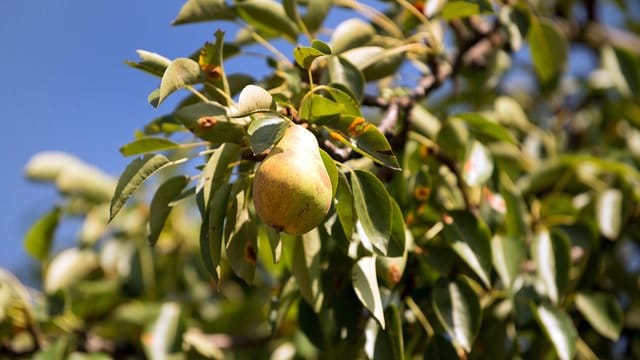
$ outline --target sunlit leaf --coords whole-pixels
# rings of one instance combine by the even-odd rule
[[[182,339],[184,331],[184,323],[181,306],[175,302],[167,302],[163,304],[157,317],[147,333],[143,335],[142,341],[145,346],[147,356],[152,359],[166,359],[176,355],[182,350]]]
[[[486,14],[492,12],[492,6],[490,2],[486,0],[450,0],[445,3],[442,9],[442,17],[446,20],[460,19],[474,15]]]
[[[184,87],[198,83],[202,81],[202,73],[199,64],[193,60],[188,58],[179,58],[173,61],[172,61],[163,74],[160,86],[160,91],[158,95],[158,103],[156,106],[163,102],[166,98],[174,92]]]
[[[186,187],[189,182],[189,178],[183,175],[179,175],[169,179],[159,186],[150,203],[149,218],[149,235],[148,240],[150,245],[153,246],[157,241],[159,236],[170,213],[171,209],[169,205],[173,200],[181,194],[182,190]]]
[[[352,18],[344,21],[337,26],[331,36],[330,45],[334,53],[340,53],[346,50],[367,44],[376,33],[374,28],[368,23],[358,18]]]
[[[557,355],[562,360],[569,360],[574,358],[576,353],[576,343],[578,336],[571,319],[567,313],[554,307],[547,305],[540,305],[535,308],[536,318],[550,341],[553,345]]]
[[[336,191],[334,206],[343,230],[348,239],[350,239],[355,227],[356,217],[355,219],[354,200],[350,185],[345,174],[340,172],[338,178],[338,185]]]
[[[543,228],[538,230],[534,237],[531,247],[532,256],[537,266],[537,270],[538,276],[546,291],[546,294],[552,302],[557,304],[568,284],[569,276],[570,258],[568,241],[563,237],[552,237],[548,230]]]
[[[359,259],[353,266],[352,275],[353,288],[358,298],[362,303],[371,313],[383,330],[385,327],[384,311],[376,274],[375,257],[367,256]]]
[[[184,4],[172,24],[175,25],[186,24],[196,22],[218,20],[232,20],[236,17],[232,7],[226,4],[226,0],[187,0]]]
[[[61,211],[57,206],[54,209],[41,216],[29,229],[25,235],[24,240],[24,246],[27,253],[36,259],[43,261],[47,259],[49,255],[52,246],[54,233],[59,223],[61,215]]]
[[[290,124],[290,121],[278,116],[271,116],[267,115],[258,117],[252,121],[247,129],[247,135],[249,135],[249,141],[253,154],[260,154],[275,144],[282,136]]]
[[[384,313],[387,326],[386,330],[378,332],[376,339],[374,351],[374,359],[384,359],[403,360],[405,352],[402,327],[402,320],[398,308],[395,304],[390,304],[387,308]]]
[[[214,192],[202,223],[200,237],[200,252],[206,268],[216,281],[220,278],[219,270],[219,266],[222,254],[222,246],[224,238],[224,224],[231,187],[230,183],[222,183]]]
[[[315,312],[319,312],[323,303],[324,295],[322,285],[321,248],[321,240],[318,230],[316,229],[294,239],[295,243],[293,251],[291,270],[298,284],[301,296]]]
[[[514,136],[503,126],[495,122],[489,120],[480,114],[474,113],[464,113],[462,114],[456,114],[454,117],[465,122],[471,132],[480,140],[484,142],[493,141],[505,141],[511,143],[515,143]]]
[[[470,186],[476,186],[485,183],[491,176],[493,172],[494,166],[493,160],[488,150],[480,143],[475,140],[472,144],[463,166],[463,178],[466,184]]]
[[[482,314],[481,310],[479,297],[464,279],[459,278],[454,281],[450,281],[442,280],[437,282],[433,290],[432,303],[437,319],[444,328],[448,335],[467,352],[470,352],[475,338],[480,328]]]
[[[264,112],[270,110],[273,100],[272,96],[264,89],[256,85],[248,85],[240,93],[238,102],[232,114],[236,117],[242,117],[257,112]]]
[[[508,287],[512,286],[516,277],[520,274],[521,268],[526,255],[525,243],[518,238],[510,236],[495,235],[491,241],[492,257],[493,265],[495,268],[503,283]]]
[[[244,130],[239,126],[231,122],[226,119],[226,111],[224,108],[214,104],[200,102],[198,103],[186,106],[176,111],[174,115],[187,129],[202,139],[210,142],[215,145],[218,145],[227,142],[237,142],[244,137]]]
[[[561,34],[554,24],[545,20],[536,20],[531,23],[528,34],[531,56],[535,70],[538,76],[543,83],[548,83],[557,78],[564,70],[567,64],[568,52],[568,46],[566,37]]]
[[[205,208],[207,208],[212,194],[224,183],[228,181],[230,177],[233,163],[236,162],[240,154],[240,148],[237,144],[231,143],[224,143],[212,153],[203,170],[200,180],[198,184],[197,191],[202,189]]]
[[[249,1],[238,2],[236,5],[238,15],[250,25],[258,29],[262,29],[282,35],[290,41],[295,42],[299,32],[298,26],[287,16],[283,7],[280,3],[268,0],[247,0]]]
[[[351,186],[353,193],[354,204],[359,226],[357,230],[363,242],[367,242],[383,255],[386,255],[388,250],[389,238],[391,231],[391,222],[392,210],[390,197],[383,185],[374,175],[367,171],[363,170],[358,170],[351,174]]]
[[[601,232],[604,236],[610,239],[616,239],[619,235],[621,230],[622,216],[622,205],[623,195],[621,191],[617,189],[608,189],[598,194],[596,209],[596,219]]]
[[[235,224],[235,228],[227,245],[226,251],[230,265],[236,275],[237,275],[249,284],[252,284],[254,280],[258,253],[257,244],[257,234],[256,223],[250,217],[248,208],[246,206],[239,209]],[[245,196],[242,192],[236,196]]]
[[[306,1],[306,11],[302,18],[302,19],[308,30],[312,33],[314,33],[320,30],[333,4],[333,0],[316,0],[312,1]]]
[[[313,94],[304,98],[300,106],[300,110],[299,115],[301,119],[316,123],[322,125],[325,121],[334,117],[339,117],[344,110],[344,105],[331,100],[323,96]]]
[[[148,178],[165,165],[169,164],[169,160],[164,155],[153,155],[149,154],[139,158],[134,159],[125,169],[119,178],[117,186],[111,202],[110,209],[109,222],[113,219],[121,209],[129,198],[140,186]]]
[[[297,46],[293,51],[294,58],[298,65],[304,69],[309,69],[316,58],[326,55],[322,52],[312,47]]]
[[[351,49],[346,51],[341,54],[342,58],[346,59],[358,69],[360,70],[367,81],[377,80],[391,75],[395,73],[402,63],[404,59],[404,51],[399,51],[393,48],[387,49],[377,46],[364,46]]]
[[[86,276],[98,267],[98,259],[95,253],[91,249],[68,248],[55,256],[49,265],[45,274],[44,281],[44,290],[48,293],[53,293],[61,289],[71,286]]]
[[[480,279],[486,287],[490,287],[490,274],[492,262],[490,238],[490,232],[486,224],[472,214],[468,212],[460,210],[455,210],[448,213],[445,217],[443,232],[444,237],[450,242],[453,249],[458,255],[475,273]]]
[[[576,307],[594,329],[604,336],[613,341],[618,340],[623,326],[624,318],[623,312],[615,297],[611,294],[603,293],[578,293],[575,298]]]
[[[336,165],[334,161],[327,152],[320,148],[320,154],[324,165],[331,181],[332,187],[332,198],[334,198],[336,194],[338,183],[338,170]]]
[[[144,137],[135,140],[132,142],[125,145],[120,148],[120,151],[123,156],[129,156],[142,154],[160,151],[173,149],[179,146],[178,144],[172,141],[165,138],[149,137]]]
[[[126,62],[130,66],[146,72],[159,77],[162,77],[167,68],[171,64],[171,60],[161,55],[156,53],[143,50],[136,50],[137,53],[141,60],[138,62],[134,62],[130,61]]]

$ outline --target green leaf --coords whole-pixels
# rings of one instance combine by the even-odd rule
[[[249,141],[253,154],[260,154],[275,144],[282,136],[290,123],[288,120],[278,116],[273,116],[267,115],[255,118],[250,124],[247,130],[247,135],[249,135]]]
[[[505,220],[505,227],[507,236],[519,239],[524,239],[530,228],[529,224],[528,213],[523,199],[508,176],[504,173],[500,173],[500,192],[505,202],[506,207]]]
[[[228,80],[224,68],[224,58],[226,54],[224,49],[230,49],[230,46],[225,47],[224,40],[225,32],[219,29],[215,34],[215,38],[216,40],[214,44],[207,42],[200,51],[198,58],[198,62],[206,78],[206,86],[213,86],[219,91],[213,91],[212,94],[215,99],[219,102],[226,105],[230,105],[227,97],[221,95],[220,92],[230,96],[230,89]]]
[[[432,300],[432,304],[436,317],[445,330],[448,335],[467,352],[470,352],[475,338],[480,328],[482,314],[481,310],[479,297],[464,279],[459,278],[454,281],[447,281],[443,279],[437,282],[433,289]]]
[[[294,242],[291,270],[298,284],[301,296],[315,312],[319,312],[323,304],[324,294],[322,287],[322,273],[323,271],[321,261],[321,241],[318,229],[317,228],[301,236],[292,239]],[[280,235],[284,237],[291,238],[289,235]]]
[[[490,153],[481,143],[474,140],[464,162],[462,174],[463,179],[468,186],[475,186],[484,184],[492,175],[494,167],[494,163]]]
[[[320,148],[320,154],[324,165],[331,181],[332,187],[332,198],[335,198],[338,184],[338,170],[336,165],[334,161],[327,152]]]
[[[364,46],[348,50],[342,53],[341,57],[348,60],[352,64],[361,71],[366,81],[378,80],[385,77],[395,74],[398,69],[404,61],[406,47],[386,49],[378,46]]]
[[[354,290],[358,298],[361,302],[370,312],[380,325],[383,330],[385,327],[384,311],[376,274],[375,256],[367,256],[359,259],[354,265],[352,271],[352,281]]]
[[[125,169],[119,178],[114,195],[111,201],[110,208],[109,222],[114,218],[124,205],[129,198],[147,178],[166,165],[170,163],[168,159],[162,155],[153,155],[149,154],[139,158],[134,159]]]
[[[318,39],[312,41],[312,48],[313,48],[320,51],[321,52],[325,55],[330,55],[332,54],[332,50],[330,46],[326,43],[320,40],[316,40]],[[325,2],[329,3],[332,1],[326,1]],[[316,2],[319,3],[323,1],[321,1]]]
[[[406,252],[406,228],[401,208],[395,200],[391,197],[392,216],[391,231],[389,244],[387,256],[392,257],[396,257],[403,256]]]
[[[148,137],[144,137],[135,140],[132,142],[121,147],[120,150],[123,156],[129,156],[136,155],[158,151],[174,149],[174,148],[178,147],[178,144],[165,138]]]
[[[567,239],[563,237],[552,237],[547,229],[542,228],[538,230],[534,237],[531,247],[532,256],[537,266],[537,273],[540,280],[546,291],[546,294],[554,304],[558,303],[563,292],[568,285],[569,277],[570,260],[569,245]]]
[[[497,123],[489,120],[483,116],[477,113],[465,113],[453,115],[454,117],[465,122],[471,132],[481,141],[485,143],[492,141],[505,141],[514,144],[516,143],[514,136],[504,127]]]
[[[345,109],[344,105],[331,100],[323,96],[313,94],[304,97],[300,106],[300,110],[299,115],[301,119],[321,125],[329,119],[340,116],[340,115]]]
[[[620,93],[627,98],[637,98],[640,91],[640,58],[629,51],[625,49],[617,48],[613,48],[609,46],[604,46],[601,51],[601,59],[604,68],[607,72],[610,80]]]
[[[61,209],[56,207],[40,217],[28,230],[24,238],[24,246],[27,253],[36,259],[43,261],[47,259],[50,253],[53,241],[54,233],[59,223],[61,215]]]
[[[203,200],[207,209],[211,200],[210,197],[222,184],[228,182],[232,171],[233,165],[238,159],[241,149],[237,144],[231,143],[224,143],[212,153],[203,170],[200,180],[197,189],[198,192],[201,188],[203,192]]]
[[[340,104],[345,108],[341,115],[345,115],[357,117],[363,117],[360,109],[360,104],[357,97],[351,90],[349,87],[341,86],[344,84],[336,83],[335,82],[325,89],[327,90],[328,94],[336,103]]]
[[[86,276],[98,267],[98,258],[94,252],[89,249],[69,248],[64,250],[55,256],[47,268],[44,278],[43,285],[45,291],[50,294],[73,285]]]
[[[528,35],[528,39],[534,68],[540,80],[544,83],[550,83],[559,77],[559,76],[565,69],[568,57],[568,46],[566,38],[557,29],[554,24],[548,21],[539,19],[531,23]]]
[[[202,139],[210,142],[214,145],[218,145],[227,142],[238,142],[245,136],[244,131],[241,127],[226,120],[226,109],[214,104],[200,102],[198,103],[186,106],[176,111],[174,116],[190,131]]]
[[[602,335],[613,341],[618,341],[624,322],[624,316],[623,312],[615,298],[612,294],[604,293],[578,293],[575,298],[576,307],[594,329]]]
[[[309,32],[314,33],[321,29],[322,25],[333,5],[333,0],[316,0],[312,1],[306,1],[306,11],[302,19],[306,26]],[[332,52],[328,52],[322,51],[328,54]],[[315,45],[312,46],[316,47]]]
[[[361,117],[343,115],[338,118],[331,118],[327,120],[323,126],[330,131],[331,136],[344,144],[349,146],[357,152],[383,165],[395,170],[400,170],[400,166],[396,157],[389,143],[386,138],[375,125],[370,123]]]
[[[486,0],[451,0],[446,2],[446,3],[442,9],[442,17],[446,20],[453,20],[468,17],[473,15],[488,14],[492,13],[492,6],[490,2]]]
[[[202,81],[202,74],[200,66],[196,61],[188,58],[179,58],[171,62],[164,73],[161,81],[157,107],[170,95],[175,91],[190,85],[198,83]]]
[[[149,218],[149,232],[148,241],[151,246],[155,245],[167,219],[171,210],[170,203],[180,195],[189,182],[189,177],[181,175],[169,179],[159,186],[150,203]]]
[[[309,69],[316,58],[321,57],[326,55],[321,51],[312,47],[307,47],[297,46],[293,51],[294,58],[298,65],[304,69]]]
[[[287,16],[281,3],[269,0],[247,0],[236,4],[238,15],[250,25],[260,30],[264,30],[282,35],[290,41],[295,42],[298,36],[299,32],[298,26]]]
[[[237,275],[249,284],[252,284],[254,280],[258,253],[257,244],[257,230],[255,222],[251,220],[248,207],[245,205],[242,206],[238,205],[238,213],[235,223],[235,229],[232,234],[230,239],[226,246],[226,251],[229,262],[235,274]],[[245,196],[245,192],[241,192],[236,195],[236,200],[239,205],[242,200],[238,199]]]
[[[247,85],[240,93],[238,102],[233,112],[233,117],[243,117],[258,112],[265,112],[270,111],[273,100],[271,94],[264,89],[256,85]]]
[[[220,276],[220,271],[219,266],[222,253],[222,245],[224,237],[223,231],[228,202],[232,186],[228,183],[222,183],[219,187],[215,189],[214,193],[203,220],[200,236],[200,252],[206,268],[216,281]]]
[[[138,62],[127,61],[126,64],[137,69],[144,71],[155,76],[162,77],[167,68],[171,64],[171,60],[161,55],[156,53],[143,50],[135,50],[141,60]]]
[[[364,95],[365,82],[365,78],[362,72],[353,64],[348,60],[340,56],[334,56],[336,55],[328,57],[329,80],[334,88],[339,84],[346,90],[354,94],[355,98],[359,101],[363,99]],[[359,103],[356,104],[359,112],[350,115],[360,116]],[[343,114],[347,115],[350,113],[346,112]],[[337,98],[336,101],[340,102]]]
[[[330,45],[333,52],[337,54],[356,47],[362,46],[368,43],[376,33],[375,30],[371,24],[358,18],[352,18],[344,21],[337,26],[332,34],[330,41]]]
[[[516,278],[520,273],[523,261],[525,260],[526,253],[525,244],[520,238],[509,236],[496,235],[491,239],[491,244],[493,265],[505,286],[511,288],[513,285]]]
[[[225,0],[188,0],[182,7],[176,18],[172,23],[174,25],[187,24],[197,22],[219,20],[231,20],[235,19],[235,14],[232,7],[228,6]]]
[[[338,178],[338,184],[335,197],[335,208],[344,233],[348,239],[351,239],[354,230],[356,218],[355,219],[354,200],[350,185],[344,173],[340,172]]]
[[[536,319],[553,345],[558,357],[562,360],[569,360],[574,358],[576,353],[576,344],[578,337],[576,330],[568,314],[561,310],[551,306],[543,304],[535,308]]]
[[[388,251],[389,238],[391,233],[391,222],[392,210],[390,197],[384,186],[376,176],[365,170],[357,170],[352,173],[351,180],[355,210],[358,220],[356,227],[362,243],[371,250],[371,245],[384,256]]]
[[[490,238],[490,232],[486,224],[472,214],[462,210],[454,210],[445,215],[443,234],[446,240],[451,243],[451,246],[456,253],[474,272],[480,279],[487,288],[490,287],[490,274],[492,262]]]
[[[404,344],[402,326],[402,320],[400,316],[399,311],[396,305],[392,303],[387,308],[384,313],[385,315],[385,321],[388,326],[386,330],[378,332],[376,339],[373,359],[384,359],[403,360],[405,351]]]
[[[596,219],[601,233],[609,239],[613,240],[618,238],[621,230],[622,214],[622,207],[623,195],[621,191],[617,189],[607,189],[598,195],[596,207]]]
[[[163,304],[157,317],[144,337],[150,340],[144,343],[147,357],[153,359],[168,359],[176,355],[182,351],[183,335],[185,328],[181,305],[176,302],[167,302]]]

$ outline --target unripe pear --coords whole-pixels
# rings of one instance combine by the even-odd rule
[[[330,179],[321,157],[316,137],[301,125],[293,125],[286,129],[284,134],[259,167],[253,181],[253,197],[255,209],[259,217],[268,225],[279,231],[295,235],[307,233],[323,221],[330,208],[332,197],[332,187]]]

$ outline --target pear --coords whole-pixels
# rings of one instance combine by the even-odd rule
[[[256,212],[263,221],[277,231],[295,235],[307,233],[323,221],[329,210],[332,200],[332,187],[330,179],[321,157],[317,141],[314,135],[303,126],[294,124],[287,128],[284,134],[261,164],[256,172],[253,182],[253,199]]]

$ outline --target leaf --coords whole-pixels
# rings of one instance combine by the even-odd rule
[[[198,83],[202,81],[202,73],[199,64],[194,60],[187,58],[178,58],[171,62],[163,74],[160,86],[160,91],[158,95],[158,102],[156,107],[160,105],[165,99],[175,91],[190,85]]]
[[[249,143],[254,154],[260,154],[274,145],[282,136],[290,123],[288,120],[278,116],[272,116],[268,115],[255,118],[249,125],[247,131],[247,135],[249,135]]]
[[[353,193],[354,204],[359,226],[357,230],[364,244],[369,243],[378,251],[383,255],[387,255],[389,241],[389,237],[391,233],[391,222],[392,210],[390,197],[382,183],[372,174],[365,170],[357,170],[351,174],[351,185]]]
[[[492,238],[491,243],[493,265],[505,286],[511,288],[513,285],[516,278],[520,273],[522,264],[525,259],[526,253],[524,242],[517,237],[497,235]]]
[[[237,12],[240,17],[250,25],[258,29],[262,29],[282,35],[291,42],[295,42],[298,36],[299,31],[298,27],[286,14],[282,4],[269,0],[248,0],[236,3]]]
[[[528,213],[523,199],[508,176],[504,173],[500,173],[500,193],[504,199],[506,208],[505,219],[505,227],[507,236],[519,239],[524,239],[530,228],[529,224]]]
[[[617,189],[606,189],[598,195],[596,206],[596,218],[601,234],[612,240],[617,239],[621,231],[622,207],[623,195],[621,191]]]
[[[248,208],[245,206],[240,208],[235,224],[235,228],[226,247],[226,251],[229,262],[235,274],[241,278],[249,284],[252,284],[254,280],[258,253],[257,246],[257,229],[254,221],[251,221]],[[237,196],[244,196],[244,192],[239,192]]]
[[[454,281],[447,281],[442,279],[438,281],[433,289],[432,300],[432,304],[436,317],[445,330],[448,335],[467,352],[470,352],[475,338],[480,328],[482,312],[481,313],[480,301],[477,295],[464,279],[459,278]]]
[[[293,51],[294,58],[298,65],[304,69],[309,69],[316,58],[321,57],[326,55],[321,51],[312,47],[307,47],[297,46]]]
[[[558,303],[563,292],[568,284],[569,278],[570,257],[568,241],[563,237],[552,237],[547,229],[541,228],[534,236],[531,251],[533,259],[537,266],[537,275],[546,291],[546,294],[554,305]]]
[[[216,281],[220,276],[219,266],[222,253],[222,245],[224,237],[224,224],[230,192],[231,192],[231,184],[227,183],[222,183],[215,191],[207,210],[202,224],[200,238],[200,252],[206,268]]]
[[[531,22],[528,34],[529,45],[534,68],[540,80],[544,83],[549,83],[558,78],[565,68],[567,63],[568,55],[568,45],[566,39],[552,23],[545,20],[539,19]]]
[[[446,2],[446,3],[442,9],[442,18],[446,20],[453,20],[468,17],[474,15],[493,13],[491,3],[485,0],[451,0]]]
[[[487,148],[477,141],[473,141],[471,148],[464,163],[462,175],[465,182],[468,186],[475,186],[484,184],[491,176],[493,172],[494,166],[493,160]]]
[[[125,63],[130,66],[146,72],[155,76],[162,77],[167,67],[171,64],[171,60],[159,54],[152,52],[144,50],[136,50],[136,52],[142,61],[136,62],[129,61]]]
[[[600,334],[613,341],[618,341],[624,322],[624,314],[619,304],[613,295],[606,293],[577,293],[575,299],[576,307],[594,329]]]
[[[244,117],[256,112],[265,112],[270,110],[273,100],[272,96],[264,89],[256,85],[247,85],[241,92],[239,96],[239,100],[233,113],[233,117]]]
[[[339,117],[345,108],[344,105],[331,100],[323,96],[313,94],[304,97],[300,106],[299,116],[303,120],[321,125],[327,120],[335,117]]]
[[[153,359],[168,359],[182,351],[183,335],[185,329],[181,306],[176,302],[164,302],[161,307],[159,314],[151,326],[148,332],[142,335],[142,342],[145,348],[147,357]]]
[[[229,83],[224,68],[224,58],[226,54],[224,49],[229,49],[230,47],[225,47],[224,40],[225,32],[219,29],[215,33],[215,38],[216,40],[214,44],[206,42],[199,53],[198,62],[206,79],[206,86],[214,86],[218,91],[213,92],[215,99],[221,103],[227,105],[231,105],[226,97],[221,95],[219,92],[230,95]]]
[[[149,218],[149,232],[148,241],[150,246],[154,246],[157,241],[171,210],[169,204],[177,198],[182,192],[189,182],[189,177],[181,175],[169,179],[159,186],[150,203]]]
[[[406,252],[406,228],[403,215],[399,205],[393,198],[391,198],[392,216],[391,231],[387,257],[398,257],[403,256]]]
[[[47,259],[50,253],[53,241],[54,232],[58,226],[60,220],[61,214],[60,208],[56,207],[40,217],[28,230],[24,238],[24,246],[27,253],[31,256],[41,261],[43,261]]]
[[[324,296],[322,285],[321,248],[321,241],[318,229],[317,228],[307,233],[294,239],[295,243],[293,251],[291,270],[298,284],[301,296],[315,312],[319,312],[322,307]],[[290,235],[280,235],[288,237]]]
[[[55,181],[59,174],[66,168],[70,166],[75,166],[82,163],[82,161],[73,155],[57,151],[46,151],[44,152],[40,152],[32,156],[25,167],[25,175],[29,180],[44,181]]]
[[[222,107],[209,103],[198,102],[198,103],[186,106],[178,110],[174,113],[175,117],[190,131],[202,139],[210,142],[214,145],[219,145],[226,142],[238,142],[245,136],[244,131],[241,127],[230,122],[226,118],[226,110]]]
[[[121,147],[120,150],[123,156],[129,156],[136,155],[158,151],[173,149],[179,146],[178,144],[174,142],[164,138],[148,137],[144,137],[135,140],[132,142]]]
[[[332,8],[333,2],[332,0],[316,0],[312,1],[307,1],[306,4],[307,8],[302,20],[305,24],[309,32],[314,33],[319,30],[320,30],[324,21]],[[330,52],[322,51],[328,54],[332,53]],[[316,41],[312,42],[315,44]],[[315,45],[312,46],[316,47]]]
[[[68,248],[57,255],[53,258],[46,271],[43,284],[45,291],[50,294],[73,285],[86,276],[98,267],[98,259],[95,253],[90,249]]]
[[[338,184],[338,170],[336,165],[334,161],[328,153],[324,149],[319,149],[322,160],[326,170],[329,176],[332,186],[332,199],[335,198]]]
[[[367,44],[376,33],[376,32],[372,25],[358,18],[351,18],[342,22],[337,26],[332,34],[330,41],[330,45],[333,52],[337,54],[345,51],[354,48]]]
[[[235,14],[232,7],[227,5],[225,0],[188,0],[182,7],[172,25],[178,25],[204,21],[223,20],[231,20],[235,19]]]
[[[578,337],[576,330],[568,314],[561,310],[545,304],[535,307],[536,319],[553,345],[558,357],[562,360],[569,360],[574,358],[576,353],[576,344]]]
[[[153,155],[149,154],[139,158],[134,159],[125,169],[119,178],[114,195],[111,201],[110,208],[109,223],[114,218],[124,205],[129,198],[147,178],[166,165],[170,163],[168,159],[162,155]]]
[[[348,60],[340,56],[331,56],[328,58],[329,80],[334,88],[338,83],[353,93],[358,101],[362,100],[364,96],[365,78],[362,72],[353,64]],[[359,104],[357,104],[358,113],[352,113],[350,114],[355,116],[360,116]],[[351,113],[344,112],[345,116]],[[336,98],[335,100],[339,102]]]
[[[343,230],[348,240],[351,239],[354,230],[356,218],[355,219],[354,200],[350,185],[344,173],[340,172],[338,175],[338,185],[336,191],[334,206]]]
[[[386,49],[379,46],[364,46],[348,50],[342,53],[341,57],[348,60],[352,64],[361,71],[366,81],[378,80],[385,77],[395,74],[398,69],[401,65],[405,57],[405,47]]]
[[[607,71],[609,80],[625,98],[637,98],[637,94],[640,93],[640,62],[639,58],[626,49],[604,46],[601,51],[600,57],[604,68]]]
[[[516,143],[514,136],[504,127],[499,124],[489,120],[480,114],[474,113],[463,113],[454,115],[454,117],[465,122],[471,132],[478,137],[479,140],[485,143],[492,141],[505,141],[514,144]]]
[[[472,214],[462,210],[454,210],[445,215],[443,234],[446,240],[451,243],[451,247],[458,255],[475,273],[486,287],[490,288],[490,274],[492,262],[490,238],[490,232],[486,224]]]
[[[354,290],[358,298],[362,303],[370,312],[380,325],[382,329],[385,329],[385,321],[381,296],[377,280],[375,262],[375,256],[367,256],[359,259],[354,265],[352,271],[352,281]]]
[[[325,55],[330,55],[332,54],[332,50],[330,46],[326,43],[320,40],[316,40],[318,39],[312,41],[312,48],[313,48],[320,51],[321,52]],[[323,2],[329,3],[332,1],[325,1]],[[323,1],[321,1],[316,2],[319,3]]]
[[[196,191],[203,190],[203,199],[205,206],[207,209],[211,200],[210,197],[217,189],[229,180],[233,166],[232,165],[237,161],[240,154],[240,146],[233,143],[224,143],[212,153],[204,168],[199,182]]]
[[[380,132],[376,126],[370,123],[363,118],[343,115],[339,118],[332,118],[326,121],[323,126],[331,132],[333,132],[332,137],[349,146],[357,152],[383,165],[395,170],[400,170],[400,165],[385,136]]]
[[[404,353],[405,351],[403,338],[402,323],[398,308],[395,304],[391,303],[384,312],[385,316],[385,321],[388,326],[386,330],[378,332],[376,339],[373,359],[385,359],[402,360],[405,358]]]

